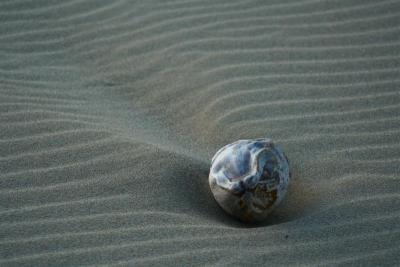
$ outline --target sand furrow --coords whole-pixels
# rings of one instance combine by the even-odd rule
[[[152,242],[127,242],[116,245],[100,246],[96,246],[88,248],[74,249],[67,249],[62,251],[43,253],[39,253],[31,255],[24,255],[9,259],[1,260],[0,263],[14,263],[23,264],[32,261],[32,262],[39,261],[44,258],[50,257],[54,260],[61,258],[60,260],[67,258],[79,257],[79,255],[86,254],[92,256],[87,260],[99,257],[108,257],[108,260],[117,260],[122,257],[126,257],[128,252],[136,255],[146,249],[150,249],[154,252],[159,252],[164,251],[164,255],[168,256],[171,252],[182,251],[205,248],[216,247],[211,238],[202,238],[200,243],[189,243],[184,240],[178,239],[167,240],[166,244],[175,243],[175,246],[165,246],[164,241]],[[394,239],[399,236],[398,231],[381,231],[373,233],[366,233],[349,237],[338,239],[333,238],[329,240],[320,241],[300,242],[292,246],[297,248],[296,253],[313,253],[315,245],[324,244],[332,248],[336,248],[345,244],[358,244],[363,243],[362,247],[366,248],[375,242],[375,238],[382,236],[387,237],[392,234],[391,238],[385,240],[385,243],[393,242]],[[281,254],[281,248],[287,248],[286,244],[281,246],[277,245],[271,248],[263,246],[259,247],[253,251],[249,250],[254,248],[254,246],[242,247],[244,251],[248,250],[257,254],[263,249],[263,253],[266,257],[270,254]],[[233,243],[228,243],[223,247],[226,249],[231,249],[235,247]],[[352,249],[346,252],[342,247],[343,252],[347,254],[354,253]],[[148,260],[153,260],[154,257],[148,257]],[[376,246],[371,246],[371,248],[376,248]],[[136,259],[140,260],[141,256]]]

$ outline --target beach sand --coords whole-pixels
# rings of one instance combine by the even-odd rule
[[[349,1],[306,0],[236,1],[97,1],[3,0],[0,6],[0,266],[71,266],[86,265],[185,266],[366,265],[377,266],[400,264],[400,180],[399,173],[400,145],[400,1],[353,0]],[[208,185],[208,174],[211,158],[220,147],[237,139],[269,137],[282,146],[291,163],[292,179],[286,199],[264,223],[256,225],[243,224],[224,213],[214,200]]]

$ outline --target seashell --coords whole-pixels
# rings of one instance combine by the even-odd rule
[[[290,176],[288,160],[279,145],[274,144],[270,139],[264,138],[263,139],[245,140],[240,140],[225,146],[218,151],[212,159],[212,164],[209,176],[209,184],[214,197],[220,206],[228,213],[246,222],[255,222],[264,220],[270,212],[277,207],[284,197],[288,187]]]

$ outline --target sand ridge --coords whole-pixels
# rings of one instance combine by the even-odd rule
[[[399,241],[400,233],[399,132],[400,0],[374,1],[370,0],[332,1],[309,0],[297,1],[207,1],[187,0],[165,1],[49,1],[5,0],[0,3],[0,174],[0,266],[109,266],[282,265],[394,265],[400,261]],[[287,198],[265,223],[249,227],[227,216],[213,200],[207,180],[211,157],[222,146],[237,139],[267,137],[282,145],[291,162],[293,176]]]

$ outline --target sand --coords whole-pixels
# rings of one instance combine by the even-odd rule
[[[193,266],[357,265],[362,266],[395,265],[400,263],[400,179],[399,174],[400,142],[400,1],[354,0],[350,1],[290,0],[252,1],[197,1],[193,0],[163,1],[97,1],[3,0],[0,7],[0,266],[76,266],[80,265]],[[287,198],[265,223],[249,226],[239,222],[224,213],[215,202],[207,184],[211,157],[222,146],[235,140],[268,137],[281,144],[291,162],[292,178]]]

